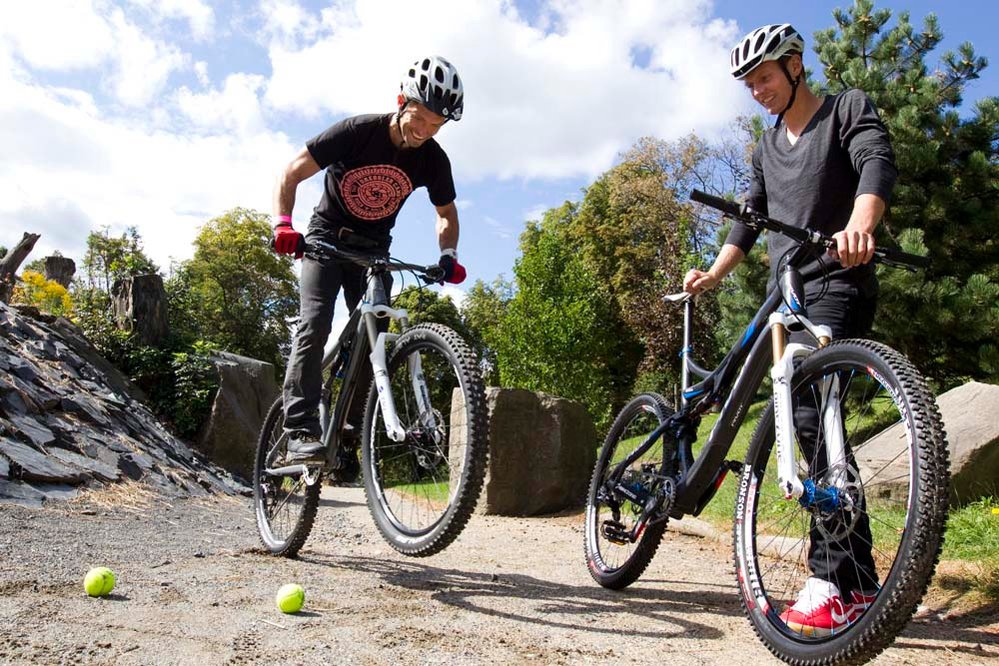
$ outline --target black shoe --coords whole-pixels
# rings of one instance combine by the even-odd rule
[[[341,484],[352,484],[357,481],[360,471],[356,440],[343,440],[336,455],[337,466],[332,471],[332,476],[335,481]]]
[[[316,462],[324,462],[326,450],[319,437],[309,434],[294,434],[290,436],[285,461],[289,463]]]

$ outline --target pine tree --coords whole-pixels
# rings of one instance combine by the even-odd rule
[[[944,54],[933,72],[925,62],[943,38],[935,15],[926,16],[921,32],[913,28],[907,12],[900,12],[894,26],[889,26],[892,12],[875,8],[872,0],[857,0],[849,10],[834,12],[836,27],[816,33],[814,48],[821,61],[825,82],[816,86],[818,94],[836,93],[849,88],[860,88],[872,99],[891,135],[899,173],[889,213],[882,225],[878,241],[930,256],[932,268],[916,274],[886,269],[879,270],[882,292],[875,335],[907,354],[923,370],[945,388],[970,378],[999,381],[999,350],[994,339],[999,326],[999,249],[996,239],[999,208],[999,97],[979,99],[965,119],[958,112],[967,87],[988,64],[967,42]]]

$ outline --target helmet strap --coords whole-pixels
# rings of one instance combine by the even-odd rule
[[[786,113],[792,106],[795,101],[797,89],[803,75],[803,70],[796,78],[792,78],[786,64],[785,59],[779,59],[779,64],[784,74],[791,86],[792,92],[788,102],[784,109],[779,113],[775,122],[774,127],[778,127]]]
[[[410,100],[401,94],[397,98],[399,108],[395,115],[395,120],[396,128],[399,134],[401,142],[400,148],[406,148],[407,146],[405,135],[401,127],[401,115],[408,104]]]

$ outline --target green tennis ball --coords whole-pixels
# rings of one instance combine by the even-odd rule
[[[304,605],[305,595],[304,589],[299,584],[287,584],[280,587],[276,595],[275,601],[278,609],[285,613],[296,613],[300,611]]]
[[[86,575],[84,581],[84,587],[87,594],[93,597],[99,597],[108,595],[114,588],[116,581],[114,573],[108,567],[97,567],[89,570]]]

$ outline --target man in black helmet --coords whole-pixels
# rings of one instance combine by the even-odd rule
[[[897,175],[888,134],[869,99],[862,91],[852,90],[819,99],[805,82],[802,56],[805,42],[791,25],[766,25],[746,35],[731,52],[731,74],[744,83],[759,104],[778,117],[774,127],[766,131],[752,154],[752,181],[746,203],[755,210],[786,223],[824,232],[836,239],[837,247],[830,257],[818,257],[800,267],[805,283],[808,317],[813,323],[831,326],[834,338],[866,336],[874,322],[878,285],[871,260],[875,249],[874,231],[884,212]],[[879,586],[871,549],[870,523],[864,506],[860,507],[860,516],[848,539],[834,541],[812,524],[809,563],[811,574],[794,604],[780,616],[791,630],[808,635],[827,636],[847,626],[871,604]],[[684,290],[696,294],[712,288],[743,260],[760,233],[736,223],[709,271],[690,269],[684,280]],[[794,417],[801,443],[810,461],[818,431],[818,415],[814,407],[797,406]],[[776,233],[767,237],[772,285],[780,262],[795,241]],[[806,334],[792,334],[793,342],[808,342]]]
[[[307,142],[278,178],[273,197],[274,248],[279,253],[301,256],[300,235],[291,225],[297,185],[325,168],[324,192],[310,219],[307,235],[349,251],[388,254],[392,230],[399,210],[414,188],[426,187],[437,216],[436,232],[441,253],[440,262],[447,282],[458,283],[465,279],[465,268],[459,264],[456,251],[459,230],[453,179],[448,157],[433,137],[448,120],[460,120],[463,110],[463,85],[453,65],[437,55],[415,61],[402,78],[395,113],[351,117],[337,123]],[[289,360],[283,390],[286,429],[289,433],[288,462],[322,461],[325,456],[318,413],[321,390],[321,363],[324,346],[331,331],[335,300],[342,286],[348,308],[353,311],[364,292],[363,269],[353,264],[322,263],[305,256],[302,263],[300,317]],[[342,481],[354,481],[359,470],[356,452],[364,401],[354,399],[346,421],[353,427],[340,447],[339,469],[334,473]],[[357,386],[365,387],[371,382],[371,368],[363,363]],[[391,278],[386,274],[385,293],[390,293]]]

